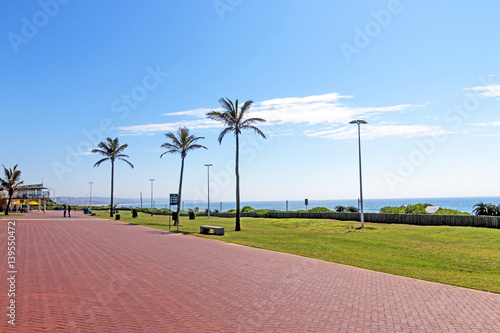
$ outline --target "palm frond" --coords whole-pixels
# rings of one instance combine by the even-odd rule
[[[186,152],[192,150],[201,148],[208,149],[208,148],[202,145],[196,144],[192,145],[191,145],[185,150]]]
[[[165,143],[161,145],[162,148],[177,149],[177,146],[174,145],[170,143]]]
[[[94,164],[94,167],[96,167],[100,166],[101,163],[107,160],[111,160],[111,157],[107,157],[105,158],[104,158],[100,160]]]
[[[224,137],[228,132],[236,130],[235,129],[235,128],[231,126],[232,127],[226,127],[220,134],[218,140],[218,141],[220,145]]]
[[[266,120],[261,118],[251,118],[247,119],[240,123],[242,128],[246,126],[251,125],[257,122],[266,122]]]
[[[242,108],[240,110],[237,116],[238,122],[240,124],[242,123],[244,118],[246,114],[248,109],[250,108],[253,103],[253,101],[251,100],[247,100],[244,104]]]
[[[252,129],[258,134],[264,138],[266,138],[265,134],[258,128],[252,125],[248,125],[244,127],[241,128],[244,129]]]
[[[175,147],[180,147],[181,145],[180,141],[178,139],[174,133],[170,132],[168,133],[166,133],[165,136],[166,136],[173,141],[173,145],[177,146]]]
[[[131,168],[134,168],[133,164],[127,160],[123,158],[119,157],[118,159],[123,161],[127,163]]]
[[[219,99],[219,103],[223,109],[230,112],[234,110],[234,106],[233,102],[226,97],[227,98],[221,98]]]
[[[129,156],[125,154],[115,154],[115,158],[122,158],[126,157],[124,158],[129,158]]]
[[[172,149],[174,150],[170,150],[166,151],[160,155],[160,158],[164,155],[168,153],[180,153],[180,151],[176,149]]]

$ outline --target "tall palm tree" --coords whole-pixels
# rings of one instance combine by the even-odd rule
[[[100,142],[97,146],[101,149],[93,149],[91,153],[98,153],[106,156],[94,164],[94,168],[98,166],[103,162],[109,160],[111,161],[111,194],[110,213],[110,217],[113,217],[114,209],[113,204],[114,182],[114,164],[116,160],[121,160],[125,162],[132,168],[135,168],[128,160],[124,159],[130,156],[123,154],[124,149],[128,147],[128,144],[119,145],[118,138],[112,139],[108,137],[105,142]]]
[[[241,231],[240,220],[240,188],[239,165],[239,135],[241,134],[241,130],[251,129],[264,138],[267,138],[262,131],[253,124],[259,122],[265,122],[266,120],[259,118],[251,118],[245,119],[246,113],[254,102],[251,100],[246,101],[240,109],[238,107],[238,99],[236,99],[234,103],[227,98],[220,98],[219,102],[224,112],[214,111],[207,113],[207,117],[211,119],[222,123],[226,126],[219,136],[218,140],[220,144],[225,135],[230,132],[234,133],[236,140],[236,158],[235,165],[236,187],[236,222],[235,231]]]
[[[204,146],[196,143],[199,139],[204,139],[204,137],[196,137],[192,135],[189,135],[189,130],[185,127],[180,127],[177,132],[177,136],[171,132],[165,134],[167,138],[171,139],[171,143],[168,142],[161,145],[162,148],[167,148],[168,150],[161,154],[160,159],[164,155],[168,153],[177,153],[181,155],[181,168],[179,185],[178,196],[177,214],[176,219],[174,225],[179,225],[180,206],[182,194],[182,188],[184,165],[184,160],[187,155],[187,152],[196,149],[201,148],[208,149]]]
[[[8,191],[9,196],[7,206],[5,210],[5,215],[8,215],[9,210],[12,198],[14,192],[19,186],[19,185],[23,184],[23,181],[19,181],[21,173],[21,171],[17,169],[17,163],[14,168],[8,169],[3,165],[5,177],[6,178],[0,179],[1,186],[3,189]]]

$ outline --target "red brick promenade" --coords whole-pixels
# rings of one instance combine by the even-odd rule
[[[16,224],[16,327],[7,324],[9,282],[7,278],[7,217],[1,216],[0,223],[1,280],[0,285],[0,332],[14,332],[500,332],[500,295],[458,288],[380,273],[279,253],[177,234],[95,218],[86,218],[80,213],[74,213],[71,218],[63,218],[60,213],[31,212],[27,217],[10,217]]]

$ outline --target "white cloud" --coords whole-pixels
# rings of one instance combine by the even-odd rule
[[[480,123],[473,123],[470,125],[476,126],[485,127],[500,126],[500,121],[495,121],[497,122]]]
[[[353,119],[368,119],[387,112],[404,112],[424,107],[428,104],[415,105],[411,104],[402,104],[390,106],[362,107],[355,107],[344,104],[342,100],[354,98],[354,96],[341,95],[337,93],[329,93],[329,94],[300,97],[279,98],[253,103],[248,116],[266,119],[266,123],[260,124],[260,126],[278,126],[289,125],[293,127],[297,125],[321,127],[321,130],[314,133],[324,133],[324,135],[316,134],[325,137],[333,137],[338,138],[345,134],[335,133],[327,130],[326,126],[336,126],[340,124],[346,124]],[[219,128],[221,124],[206,118],[206,113],[213,110],[206,108],[196,109],[162,114],[166,116],[179,116],[188,117],[186,121],[182,121],[119,127],[123,135],[151,135],[158,132],[176,131],[181,125],[193,129]],[[380,132],[379,136],[385,136],[392,135],[391,131],[384,133]],[[283,132],[283,129],[276,128],[276,132]],[[402,127],[394,125],[394,129]],[[424,133],[423,129],[418,133]],[[222,109],[213,109],[219,111]],[[406,135],[411,136],[411,133]]]
[[[480,86],[468,88],[465,89],[467,90],[471,90],[475,92],[475,94],[477,94],[484,97],[500,97],[500,85],[491,84],[491,85],[484,86]],[[474,94],[470,94],[468,95],[472,95]]]
[[[206,113],[210,112],[213,110],[211,109],[204,108],[200,108],[198,109],[190,110],[177,112],[167,113],[161,114],[164,116],[192,116],[201,118],[205,118]]]
[[[402,137],[407,138],[416,137],[433,136],[454,133],[446,130],[439,126],[415,125],[375,125],[373,126],[362,126],[361,135],[363,139],[374,139],[384,137]],[[310,130],[306,135],[313,137],[318,137],[330,139],[346,139],[357,138],[357,126],[350,125],[335,129],[315,132]]]
[[[120,135],[152,135],[158,132],[173,132],[177,131],[179,127],[186,127],[190,129],[201,129],[219,127],[221,126],[218,124],[214,124],[214,122],[208,119],[201,119],[197,120],[176,122],[172,122],[157,124],[153,124],[139,125],[118,127],[118,130],[123,131]]]

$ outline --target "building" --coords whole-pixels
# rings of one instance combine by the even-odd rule
[[[28,212],[31,210],[32,206],[37,206],[38,210],[46,210],[46,201],[50,198],[50,194],[49,189],[43,186],[43,184],[35,184],[33,185],[22,185],[17,188],[14,192],[12,197],[11,208],[17,208],[21,206],[25,206]],[[6,208],[8,203],[9,196],[7,190],[2,190],[0,193],[0,208],[3,212]]]

